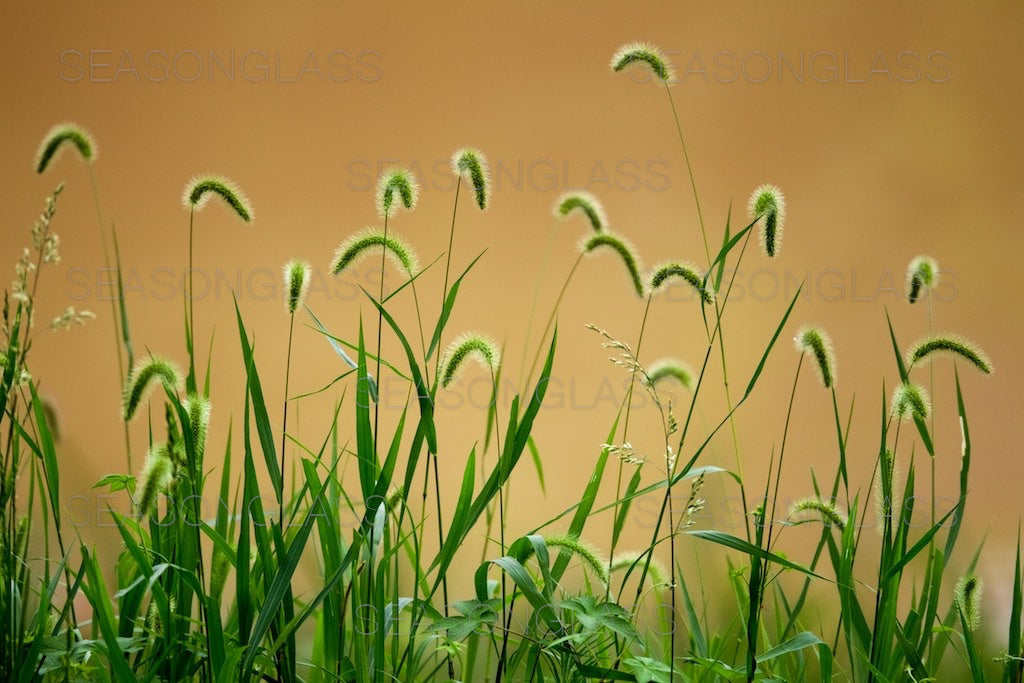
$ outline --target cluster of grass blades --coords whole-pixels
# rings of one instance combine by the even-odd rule
[[[754,234],[766,259],[779,257],[787,207],[781,189],[768,183],[752,190],[746,225],[734,230],[729,216],[718,240],[707,228],[672,89],[673,68],[659,49],[634,42],[614,53],[611,69],[645,68],[666,91],[690,182],[706,264],[671,258],[647,270],[627,237],[615,231],[598,197],[571,191],[555,202],[556,219],[584,218],[586,229],[537,341],[525,334],[517,393],[507,406],[498,401],[505,346],[481,331],[451,331],[448,322],[485,254],[467,258],[457,251],[460,193],[470,192],[474,220],[493,203],[487,160],[476,148],[460,148],[451,156],[455,185],[447,250],[422,268],[413,243],[392,230],[399,214],[413,212],[419,200],[416,179],[408,169],[392,168],[380,177],[374,208],[383,225],[355,232],[342,241],[327,267],[341,277],[360,259],[379,256],[380,288],[362,293],[371,317],[333,334],[305,302],[313,266],[299,257],[283,265],[283,301],[287,322],[287,355],[280,365],[258,357],[241,308],[235,303],[241,406],[215,413],[228,427],[225,443],[211,444],[210,358],[202,380],[191,281],[183,299],[186,372],[157,348],[136,359],[123,295],[111,301],[128,470],[103,477],[96,485],[124,497],[124,508],[107,510],[122,543],[115,562],[67,532],[61,506],[59,436],[54,411],[39,394],[30,361],[39,277],[60,259],[53,222],[62,185],[48,198],[4,300],[0,438],[3,453],[0,495],[0,680],[397,681],[860,681],[1022,680],[1022,570],[1019,540],[1006,648],[998,660],[982,651],[982,583],[975,570],[980,550],[965,558],[956,551],[966,508],[972,450],[961,371],[993,372],[993,363],[980,347],[957,335],[935,332],[931,294],[941,273],[933,258],[916,257],[907,268],[907,302],[927,301],[928,336],[905,348],[892,324],[881,330],[896,362],[882,378],[875,468],[867,486],[851,481],[846,459],[854,402],[843,408],[832,337],[823,328],[805,324],[795,332],[795,369],[777,440],[765,453],[742,449],[736,424],[770,359],[786,362],[778,342],[789,330],[800,292],[780,310],[742,384],[731,383],[723,327],[736,276]],[[593,468],[578,501],[530,529],[509,528],[510,479],[528,453],[543,483],[542,454],[533,432],[557,358],[560,307],[577,270],[590,258],[612,261],[638,299],[641,321],[633,342],[621,341],[617,331],[589,325],[630,384],[612,424],[591,434]],[[798,397],[826,393],[833,410],[835,472],[794,503],[779,505],[789,433],[800,425]],[[682,287],[691,300],[685,312],[706,346],[694,365],[670,356],[648,363],[645,331],[657,297],[669,287]],[[438,435],[439,392],[456,388],[463,373],[484,373],[493,399],[480,419],[481,438],[468,448]],[[46,134],[35,165],[41,174],[69,147],[86,163],[107,265],[121,272],[116,233],[105,224],[94,174],[96,143],[83,128],[65,123]],[[960,499],[946,511],[936,506],[935,392],[955,401],[960,431]],[[233,181],[204,174],[186,184],[188,269],[192,273],[195,215],[215,198],[244,223],[253,221],[253,206]],[[344,368],[321,391],[290,394],[293,345],[328,343]],[[703,487],[711,477],[737,489],[745,512],[739,535],[699,526]],[[710,619],[730,597],[708,596],[704,577],[680,556],[717,548],[726,556],[736,609],[730,620]],[[332,401],[333,418],[314,443],[289,430],[289,405],[315,399]],[[405,404],[391,428],[381,418],[382,372],[406,388]],[[649,538],[634,539],[623,531],[643,498],[659,510]],[[445,519],[439,459],[462,464],[457,497]],[[931,466],[931,510],[916,510],[917,456],[923,448]],[[715,439],[730,441],[735,471],[700,463]],[[786,528],[816,524],[813,553],[786,547]],[[279,428],[261,377],[280,372],[284,386]],[[767,480],[748,483],[742,471],[743,456],[769,459]],[[611,536],[604,546],[588,532],[588,521],[602,513],[610,519]],[[52,320],[55,329],[86,323],[93,313],[69,308]],[[300,565],[312,566],[319,582],[299,595],[292,586]],[[475,568],[471,586],[449,585],[449,571],[471,560]],[[131,457],[131,430],[146,431],[145,460]],[[400,322],[394,301],[411,295],[416,320]],[[617,464],[613,497],[604,499],[605,483],[609,460]],[[483,535],[483,557],[467,558],[466,542]],[[717,381],[725,392],[725,410],[705,398]],[[804,364],[811,364],[820,387],[800,382]],[[394,340],[397,357],[384,357],[384,337]],[[637,391],[654,410],[634,410]],[[343,426],[342,409],[355,416],[351,433]],[[398,284],[386,292],[384,276],[397,273]],[[437,306],[420,291],[437,289]]]

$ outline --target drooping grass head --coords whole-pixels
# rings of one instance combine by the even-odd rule
[[[910,420],[916,417],[922,420],[927,419],[931,412],[930,398],[927,392],[923,387],[909,382],[905,382],[898,385],[894,390],[891,401],[890,412],[893,418],[899,420]]]
[[[993,367],[986,353],[979,347],[967,340],[954,335],[944,334],[926,337],[911,347],[907,353],[907,364],[911,367],[921,362],[931,361],[937,355],[950,355],[964,360],[985,374],[993,373]]]
[[[173,458],[166,444],[154,444],[149,449],[136,487],[135,500],[136,512],[142,515],[147,515],[154,509],[158,495],[167,490],[173,480],[174,472],[174,463]]]
[[[803,326],[797,333],[794,339],[795,347],[802,353],[811,354],[817,375],[825,388],[833,388],[836,374],[836,364],[831,340],[828,334],[819,328],[811,326]]]
[[[652,386],[656,386],[663,381],[674,380],[688,390],[692,390],[693,382],[693,373],[684,363],[675,359],[665,358],[652,363],[648,366],[646,372],[646,378]]]
[[[293,259],[285,264],[283,271],[284,287],[286,294],[285,304],[288,312],[293,315],[303,304],[309,287],[311,275],[311,267],[308,262],[298,259]]]
[[[702,302],[708,304],[713,304],[715,299],[715,292],[710,285],[705,287],[703,277],[695,265],[691,263],[678,261],[673,261],[660,264],[651,271],[650,278],[650,289],[653,295],[659,293],[665,289],[674,281],[680,281],[691,288],[699,297]]]
[[[906,293],[909,303],[913,304],[919,299],[925,290],[937,288],[939,279],[939,269],[935,260],[927,256],[922,255],[913,259],[908,266],[906,277]]]
[[[452,341],[446,349],[444,364],[441,374],[441,384],[445,389],[452,383],[457,380],[464,368],[466,361],[474,359],[493,374],[496,373],[501,363],[501,349],[492,339],[484,335],[476,333],[465,333]]]
[[[415,208],[418,201],[419,186],[412,172],[406,169],[398,168],[390,168],[379,178],[376,191],[376,202],[378,212],[381,218],[390,217],[394,215],[400,206],[409,211]]]
[[[401,237],[390,233],[385,237],[383,232],[375,228],[368,228],[350,236],[337,249],[330,265],[331,274],[338,275],[358,261],[373,252],[382,248],[390,261],[399,269],[409,275],[413,274],[418,266],[418,260],[414,251]]]
[[[626,268],[632,284],[637,295],[642,298],[645,294],[645,287],[641,277],[638,262],[633,248],[625,239],[608,232],[601,232],[590,237],[581,242],[580,249],[585,254],[591,254],[600,249],[611,250],[618,254]]]
[[[490,199],[490,176],[485,156],[479,150],[467,147],[457,150],[453,155],[451,163],[453,172],[457,175],[465,178],[470,181],[473,187],[475,202],[480,209],[484,210],[488,207]]]
[[[759,232],[759,240],[763,251],[770,258],[777,256],[780,249],[786,214],[785,199],[781,191],[777,186],[769,184],[763,184],[753,191],[748,202],[748,213],[751,219],[756,219]]]
[[[74,146],[81,157],[89,165],[97,157],[97,147],[91,135],[84,129],[76,124],[68,122],[59,124],[50,129],[42,140],[36,155],[35,164],[36,172],[42,174],[67,144]]]
[[[607,227],[607,219],[601,202],[590,193],[582,191],[572,191],[564,194],[557,200],[554,206],[554,213],[557,218],[562,219],[567,218],[573,211],[579,211],[584,214],[595,232],[603,232]]]
[[[611,69],[615,72],[622,71],[631,65],[640,65],[649,69],[658,80],[664,83],[671,83],[674,79],[674,74],[671,63],[658,47],[642,42],[631,42],[622,46],[613,54],[610,65]]]
[[[159,381],[165,388],[173,392],[178,391],[182,383],[180,372],[174,364],[163,358],[156,356],[150,356],[137,362],[130,372],[126,380],[123,396],[122,409],[122,415],[125,421],[132,419],[139,406],[145,399],[155,380]]]
[[[218,197],[244,222],[248,223],[253,220],[254,214],[249,200],[233,181],[225,177],[216,175],[204,175],[195,177],[186,184],[182,199],[185,208],[197,212],[203,209],[213,195]]]
[[[844,531],[848,522],[848,515],[833,502],[814,497],[810,497],[797,500],[789,508],[789,517],[799,518],[803,517],[808,513],[816,513],[825,525],[835,526],[840,532]]]

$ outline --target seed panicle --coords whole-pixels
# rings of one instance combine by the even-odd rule
[[[91,164],[97,156],[97,149],[94,139],[85,129],[75,123],[65,122],[52,127],[43,138],[36,155],[35,164],[36,173],[42,174],[57,157],[63,148],[69,143],[76,148],[79,154],[87,164]]]
[[[195,212],[201,211],[206,205],[212,196],[220,197],[225,203],[245,224],[253,221],[254,215],[251,205],[247,197],[233,181],[223,176],[215,175],[200,175],[193,178],[186,184],[182,199],[185,208]]]

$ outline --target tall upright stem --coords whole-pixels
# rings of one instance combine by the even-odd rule
[[[105,237],[104,222],[95,173],[90,162],[87,168],[96,212],[98,232],[104,260],[104,265],[107,273],[116,272],[111,266],[109,254]],[[124,387],[126,370],[118,331],[119,321],[117,306],[114,298],[110,298],[110,302],[112,317],[112,323],[117,359],[120,387]],[[133,471],[129,433],[127,423],[123,423],[123,427],[128,473]],[[121,299],[123,293],[120,288],[120,277],[117,277],[118,283],[117,302]]]
[[[289,333],[286,360],[286,369],[284,390],[281,443],[280,460],[280,467],[281,481],[279,495],[279,518],[283,537],[284,521],[284,503],[286,475],[285,470],[285,454],[287,429],[290,371],[295,316],[293,311],[290,315]]]

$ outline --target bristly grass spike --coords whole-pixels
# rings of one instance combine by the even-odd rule
[[[311,276],[311,265],[306,261],[299,259],[293,259],[286,263],[283,269],[284,289],[286,293],[285,305],[288,312],[293,315],[303,304],[309,287]]]
[[[409,211],[413,210],[417,204],[419,193],[419,186],[415,177],[410,170],[394,167],[386,170],[379,178],[376,191],[376,202],[378,213],[381,218],[394,216],[400,206]]]
[[[638,262],[634,249],[625,239],[607,232],[601,232],[583,240],[580,245],[581,251],[585,254],[591,254],[598,249],[603,248],[611,249],[618,254],[626,268],[632,284],[637,295],[642,298],[646,294],[645,287],[641,277]]]
[[[938,286],[939,278],[939,270],[936,261],[930,257],[922,255],[914,258],[908,266],[906,277],[906,294],[909,303],[913,304],[921,297],[925,290],[934,289]]]
[[[248,199],[236,184],[226,177],[217,175],[200,175],[193,178],[187,183],[182,197],[183,205],[191,211],[197,212],[202,210],[212,196],[220,197],[229,208],[245,223],[253,222],[254,212]]]
[[[659,293],[668,287],[672,280],[680,280],[687,284],[699,297],[704,304],[713,304],[715,300],[715,293],[711,285],[705,286],[703,276],[695,265],[691,263],[678,261],[670,261],[658,265],[652,270],[649,278],[650,282],[650,289],[653,294]]]
[[[982,349],[966,339],[949,334],[931,335],[919,341],[908,350],[906,360],[908,366],[912,367],[918,363],[930,361],[937,355],[950,355],[964,360],[985,374],[991,374],[994,370],[992,364],[987,355]]]
[[[635,41],[623,45],[613,54],[610,65],[612,71],[619,72],[631,65],[642,65],[649,69],[654,76],[663,83],[671,83],[676,79],[671,63],[663,52],[657,47],[648,43]]]
[[[819,328],[807,325],[799,329],[794,339],[796,349],[802,353],[809,353],[812,357],[817,375],[825,388],[832,388],[835,382],[836,372],[836,363],[831,340],[828,334]]]
[[[480,364],[492,373],[496,373],[501,363],[501,351],[497,344],[487,336],[477,333],[464,333],[450,343],[444,355],[444,362],[441,377],[441,384],[445,389],[459,377],[464,368],[465,362],[471,358],[475,358]]]
[[[76,148],[80,156],[87,164],[91,164],[97,156],[97,149],[95,141],[85,129],[74,123],[66,122],[57,125],[50,129],[41,141],[35,160],[35,171],[41,175],[57,157],[62,149],[69,143]]]
[[[414,273],[418,266],[417,256],[410,246],[400,237],[392,233],[385,236],[382,231],[375,228],[368,228],[350,236],[337,249],[330,265],[330,272],[336,276],[366,256],[379,249],[384,249],[385,253],[396,267],[410,275]]]
[[[565,219],[574,211],[582,212],[586,217],[592,228],[596,232],[601,232],[607,229],[608,223],[603,206],[599,200],[589,192],[581,191],[571,191],[562,195],[556,200],[553,211],[556,218]]]
[[[480,151],[474,148],[466,147],[458,150],[452,155],[452,169],[455,174],[463,177],[471,182],[474,192],[474,198],[479,209],[484,210],[490,205],[491,190],[490,175],[486,159]]]
[[[767,257],[773,258],[778,255],[781,245],[786,215],[786,205],[784,196],[777,186],[770,184],[762,184],[753,191],[748,202],[748,213],[751,219],[756,219],[760,244]]]
[[[160,356],[149,356],[137,362],[127,377],[123,395],[122,416],[127,421],[133,417],[139,406],[145,399],[152,385],[152,380],[158,380],[167,389],[173,392],[178,391],[182,383],[180,372],[174,364]]]

